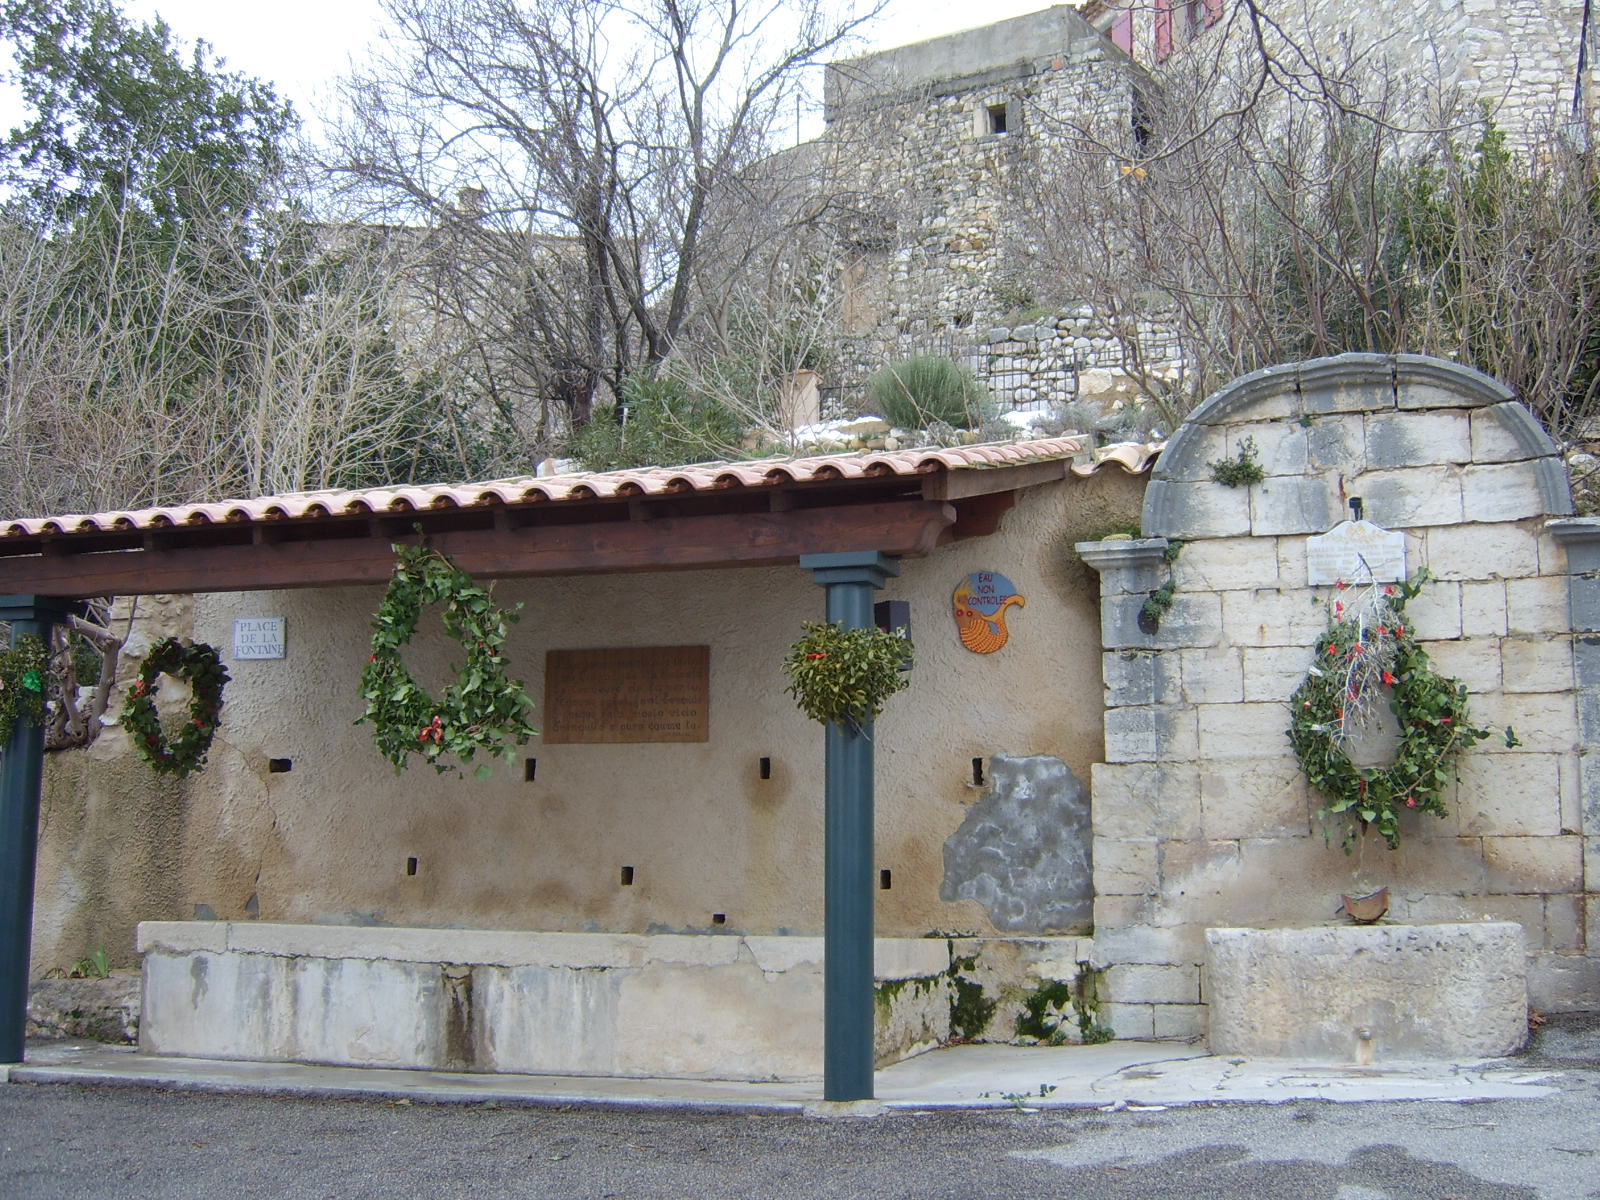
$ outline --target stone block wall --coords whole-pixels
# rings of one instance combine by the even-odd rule
[[[827,84],[826,191],[837,208],[843,288],[841,353],[843,382],[850,384],[891,359],[960,345],[979,355],[986,333],[1032,303],[1033,283],[1019,276],[1008,255],[1019,236],[1013,214],[1018,172],[1029,156],[1063,153],[1071,133],[1055,114],[1065,114],[1116,142],[1132,138],[1134,64],[1069,8],[1059,7],[979,29],[830,66]]]
[[[1460,86],[1469,102],[1489,104],[1499,125],[1519,141],[1533,141],[1555,130],[1570,114],[1582,40],[1584,0],[1372,0],[1358,5],[1341,0],[1278,0],[1261,5],[1262,12],[1311,53],[1337,61],[1349,50],[1376,54],[1402,68],[1402,74]],[[1252,32],[1240,5],[1226,4],[1222,19],[1211,25],[1192,25],[1180,4],[1173,7],[1174,54],[1159,62],[1154,42],[1155,8],[1145,0],[1112,0],[1093,18],[1096,27],[1108,32],[1122,11],[1132,9],[1133,57],[1160,75],[1168,68],[1183,70],[1188,53],[1212,55],[1227,38],[1227,49],[1253,53]],[[1600,65],[1591,49],[1586,65],[1586,105],[1591,115]]]
[[[1265,370],[1237,381],[1200,405],[1170,442],[1146,494],[1142,539],[1080,544],[1079,551],[1101,573],[1106,760],[1093,768],[1096,962],[1109,968],[1108,995],[1118,1009],[1139,1009],[1138,1025],[1199,1033],[1205,1020],[1199,973],[1207,926],[1325,925],[1345,894],[1391,888],[1391,919],[1406,923],[1505,920],[1524,929],[1532,1003],[1548,1009],[1600,1007],[1600,973],[1585,934],[1596,878],[1599,806],[1585,807],[1588,729],[1574,671],[1568,540],[1600,537],[1586,522],[1550,522],[1572,511],[1560,457],[1528,412],[1497,384],[1463,367],[1409,356],[1348,355]],[[1374,834],[1343,853],[1343,826],[1325,824],[1287,741],[1288,700],[1311,664],[1334,588],[1308,584],[1306,541],[1348,518],[1357,499],[1367,520],[1405,535],[1407,574],[1426,568],[1435,578],[1405,610],[1436,670],[1468,685],[1474,721],[1497,732],[1463,754],[1445,819],[1421,815],[1405,824],[1400,849],[1390,852]],[[1213,462],[1237,457],[1248,439],[1266,476],[1261,483],[1233,488],[1211,480]],[[1170,608],[1146,610],[1146,600],[1170,583]],[[1123,1016],[1118,1034],[1134,1034],[1134,1022]]]

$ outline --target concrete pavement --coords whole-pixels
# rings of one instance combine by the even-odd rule
[[[1541,1098],[1553,1092],[1555,1071],[1508,1058],[1477,1063],[1397,1062],[1362,1066],[1275,1059],[1221,1058],[1186,1043],[1119,1041],[1097,1046],[1031,1047],[968,1045],[936,1050],[877,1072],[877,1103],[851,1107],[822,1104],[820,1082],[749,1082],[454,1073],[146,1056],[130,1048],[80,1042],[31,1042],[25,1064],[0,1068],[0,1079],[18,1083],[129,1086],[216,1093],[335,1098],[368,1098],[451,1104],[481,1103],[861,1115],[888,1110],[979,1109],[1143,1109],[1223,1102],[1281,1103],[1300,1099],[1342,1102],[1413,1100],[1454,1102]]]

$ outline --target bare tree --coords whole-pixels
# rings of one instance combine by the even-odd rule
[[[1232,9],[1235,38],[1197,44],[1167,66],[1143,98],[1149,126],[1137,149],[1064,113],[1052,115],[1071,152],[1035,158],[1017,195],[1029,218],[1022,248],[1036,277],[1055,280],[1061,297],[1090,303],[1122,345],[1125,369],[1175,422],[1210,389],[1263,365],[1343,351],[1420,352],[1465,361],[1513,386],[1559,439],[1572,436],[1597,414],[1600,329],[1600,208],[1595,207],[1596,165],[1562,113],[1560,129],[1513,147],[1483,108],[1472,108],[1436,71],[1390,64],[1378,50],[1335,44],[1308,50],[1252,3]],[[1179,353],[1151,350],[1151,329],[1171,331]]]
[[[667,360],[689,328],[718,327],[703,309],[724,304],[732,285],[783,222],[726,220],[755,181],[770,183],[776,139],[787,132],[807,68],[838,51],[873,12],[835,11],[826,0],[612,0],[388,0],[390,53],[350,83],[337,164],[349,195],[364,202],[366,216],[442,230],[475,270],[449,281],[490,337],[515,347],[477,353],[508,365],[517,429],[534,434],[586,421],[595,395],[619,395],[626,375]]]

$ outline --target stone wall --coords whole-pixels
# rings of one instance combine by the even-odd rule
[[[1120,141],[1132,136],[1134,65],[1068,7],[1059,7],[992,26],[829,66],[826,193],[845,214],[838,220],[843,281],[841,357],[844,382],[853,382],[893,357],[960,347],[963,355],[979,353],[985,333],[1032,303],[1034,286],[1010,260],[1019,236],[1012,197],[1028,155],[1061,152],[1069,133],[1057,118],[1066,113]]]
[[[1374,0],[1356,5],[1344,0],[1270,0],[1260,8],[1290,36],[1314,54],[1336,60],[1353,52],[1376,55],[1411,69],[1410,74],[1461,86],[1469,103],[1485,103],[1493,110],[1497,123],[1519,141],[1535,141],[1567,121],[1573,101],[1584,8],[1583,0]],[[1251,52],[1252,34],[1241,5],[1225,2],[1222,18],[1213,25],[1192,27],[1181,4],[1173,4],[1174,55],[1159,62],[1154,44],[1155,10],[1149,3],[1108,0],[1092,23],[1107,33],[1121,12],[1132,9],[1133,57],[1159,75],[1169,67],[1179,69],[1189,54],[1211,54],[1225,38]],[[1591,117],[1600,64],[1590,50],[1583,110]]]
[[[1349,355],[1269,369],[1238,380],[1200,405],[1170,442],[1146,494],[1142,540],[1082,544],[1079,552],[1102,573],[1106,758],[1093,769],[1096,962],[1106,966],[1111,1018],[1120,1036],[1199,1032],[1205,1027],[1200,968],[1206,927],[1325,924],[1345,894],[1390,887],[1392,921],[1419,922],[1514,920],[1525,931],[1531,1002],[1547,1009],[1593,1007],[1600,998],[1600,974],[1585,934],[1600,855],[1585,856],[1585,835],[1600,836],[1600,806],[1584,807],[1587,764],[1575,686],[1568,555],[1548,520],[1571,512],[1561,458],[1525,409],[1493,381],[1456,365],[1407,356]],[[1343,520],[1358,497],[1370,522],[1405,533],[1407,573],[1428,569],[1435,578],[1405,610],[1436,670],[1468,686],[1473,720],[1497,732],[1464,754],[1445,820],[1420,815],[1407,823],[1395,852],[1371,835],[1344,854],[1341,827],[1326,827],[1287,742],[1288,700],[1310,667],[1334,589],[1308,583],[1306,542]],[[1243,439],[1253,439],[1266,479],[1235,489],[1213,481],[1211,463],[1236,456]],[[1151,594],[1169,583],[1171,603],[1155,622],[1140,613]],[[1513,726],[1521,744],[1506,745],[1505,727]]]

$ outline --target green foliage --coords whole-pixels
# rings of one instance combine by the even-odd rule
[[[913,645],[901,634],[872,627],[847,629],[840,623],[804,622],[804,636],[793,644],[782,668],[791,680],[787,690],[809,718],[824,723],[847,723],[858,728],[876,719],[888,698],[909,686],[902,669],[912,662]]]
[[[1444,795],[1454,778],[1458,754],[1491,733],[1470,723],[1466,686],[1436,673],[1404,622],[1404,604],[1419,593],[1428,576],[1424,571],[1413,582],[1369,588],[1365,598],[1345,600],[1343,584],[1332,603],[1328,630],[1318,643],[1315,662],[1291,699],[1291,721],[1287,734],[1309,783],[1324,797],[1324,816],[1345,815],[1354,821],[1343,842],[1349,853],[1359,833],[1375,827],[1391,850],[1398,847],[1400,814],[1409,811],[1447,814]],[[1360,767],[1351,761],[1342,744],[1376,700],[1385,698],[1399,725],[1399,744],[1389,767]]]
[[[999,1001],[987,998],[982,985],[957,973],[952,973],[952,995],[950,1003],[950,1025],[952,1033],[958,1039],[970,1041],[979,1037],[988,1029]]]
[[[1018,1015],[1015,1025],[1016,1036],[1030,1038],[1044,1045],[1060,1045],[1066,1043],[1067,1035],[1062,1027],[1074,997],[1073,983],[1062,980],[1043,981],[1040,986],[1023,998],[1023,1012]]]
[[[602,471],[644,466],[669,466],[727,458],[736,451],[746,431],[745,422],[733,408],[711,395],[691,390],[681,379],[666,370],[633,374],[625,381],[622,404],[613,410],[600,412],[573,437],[569,450],[587,470]]]
[[[45,680],[48,667],[48,655],[42,640],[29,634],[18,639],[17,644],[0,652],[0,752],[8,745],[19,720],[28,727],[43,724],[45,713]]]
[[[886,421],[896,428],[918,430],[941,424],[957,429],[973,429],[982,426],[992,406],[986,390],[971,371],[948,359],[935,356],[917,356],[884,367],[873,376],[868,385],[870,403]]]
[[[1176,591],[1176,583],[1170,580],[1149,594],[1141,606],[1141,614],[1147,621],[1159,623],[1162,616],[1172,607]]]
[[[410,753],[420,753],[440,774],[460,769],[443,758],[448,754],[467,764],[479,750],[512,763],[515,748],[537,732],[526,718],[532,704],[520,682],[507,677],[502,649],[515,615],[495,606],[490,593],[443,555],[427,548],[396,545],[397,564],[385,597],[372,621],[371,655],[360,680],[365,709],[355,724],[371,723],[374,742],[400,775],[408,766]],[[444,630],[465,649],[465,663],[440,698],[435,699],[416,683],[399,653],[411,640],[422,612],[435,604],[444,604]],[[485,780],[493,772],[490,764],[478,764],[474,776]]]
[[[121,715],[121,723],[137,753],[155,772],[182,777],[202,769],[220,719],[224,687],[230,677],[215,648],[205,643],[186,643],[168,637],[151,649],[127,695]],[[160,676],[164,674],[187,681],[193,694],[185,719],[175,735],[168,739],[155,704]]]
[[[13,45],[18,85],[30,118],[8,136],[3,148],[12,184],[41,216],[52,221],[79,219],[96,207],[124,212],[130,204],[169,234],[199,210],[248,216],[260,206],[262,184],[278,172],[280,142],[296,124],[292,111],[266,83],[224,70],[203,42],[186,53],[161,19],[148,24],[130,22],[110,0],[5,0],[0,5],[0,34]]]
[[[1213,460],[1207,464],[1211,470],[1211,480],[1231,488],[1259,484],[1265,479],[1265,473],[1257,458],[1257,448],[1253,438],[1248,436],[1237,443],[1236,457]]]
[[[106,951],[102,948],[97,948],[88,955],[74,962],[68,974],[70,978],[105,979],[109,977],[109,966]]]

